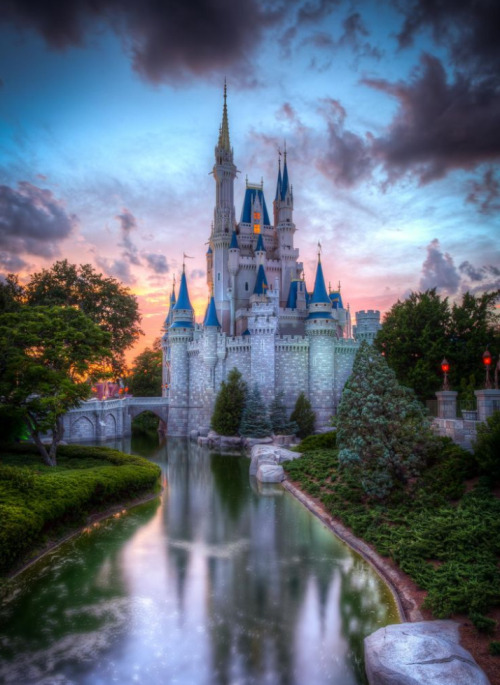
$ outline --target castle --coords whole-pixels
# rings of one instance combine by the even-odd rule
[[[215,209],[207,254],[207,280],[210,296],[203,324],[196,324],[190,300],[184,265],[177,298],[173,287],[163,338],[163,393],[169,400],[167,434],[184,436],[208,430],[218,388],[233,367],[237,367],[249,385],[258,385],[266,404],[270,403],[276,392],[283,391],[287,409],[291,412],[299,394],[305,391],[315,412],[317,429],[327,426],[335,413],[343,387],[351,371],[354,357],[361,340],[372,340],[380,326],[380,312],[371,310],[356,312],[356,326],[351,327],[350,307],[344,308],[339,286],[335,293],[326,288],[319,251],[313,292],[307,291],[298,249],[294,247],[293,196],[285,150],[282,169],[280,157],[271,224],[262,184],[250,184],[247,180],[240,222],[236,221],[234,202],[234,184],[237,172],[230,143],[226,87],[224,87],[223,113],[212,171],[215,183]]]

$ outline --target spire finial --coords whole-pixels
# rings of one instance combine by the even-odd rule
[[[174,272],[172,286],[172,290],[173,294],[175,292],[176,280],[175,274]]]
[[[332,291],[331,287],[331,283],[329,280],[329,284],[328,289],[330,294]]]
[[[340,294],[341,288],[341,283],[339,279],[338,286],[338,291]]]
[[[224,80],[224,95],[223,114],[222,121],[219,133],[218,147],[230,152],[230,145],[229,130],[227,110],[227,83],[225,78]]]
[[[322,247],[320,241],[318,241],[318,262],[321,262],[321,251]]]

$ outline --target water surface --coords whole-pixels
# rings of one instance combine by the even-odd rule
[[[288,493],[273,485],[260,492],[255,480],[248,477],[249,460],[242,457],[213,455],[185,441],[170,439],[160,447],[146,442],[133,444],[134,450],[162,464],[166,487],[162,497],[95,526],[65,544],[18,576],[0,611],[0,682],[101,685],[130,683],[200,685],[232,684],[349,685],[363,683],[362,638],[377,628],[399,619],[390,591],[370,567],[341,542]]]

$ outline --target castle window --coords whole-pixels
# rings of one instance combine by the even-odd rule
[[[261,216],[260,212],[254,212],[254,221],[260,221]]]
[[[219,271],[217,274],[217,280],[220,281],[220,277],[221,275]]]
[[[260,225],[261,213],[259,212],[255,212],[253,213],[254,225],[254,233],[258,235],[261,231],[260,230]]]
[[[249,287],[249,286],[248,282],[245,282],[245,291],[248,291]]]
[[[255,234],[259,234],[261,232],[260,229],[260,224],[254,224],[254,232]]]

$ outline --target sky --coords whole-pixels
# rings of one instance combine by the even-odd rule
[[[206,255],[215,197],[212,169],[222,110],[224,82],[227,78],[230,133],[238,175],[235,185],[236,217],[240,215],[246,181],[263,183],[268,207],[271,211],[277,176],[278,152],[286,143],[289,171],[294,193],[295,244],[304,263],[307,285],[312,288],[320,240],[324,275],[335,288],[340,280],[343,299],[353,312],[362,309],[386,310],[413,291],[436,287],[440,294],[455,299],[468,290],[475,293],[500,288],[500,4],[497,0],[260,0],[76,0],[1,0],[0,5],[0,277],[17,272],[22,280],[61,259],[89,264],[126,284],[139,299],[144,334],[134,354],[161,334],[174,275],[178,280],[185,252],[189,291],[199,322],[207,303]]]

